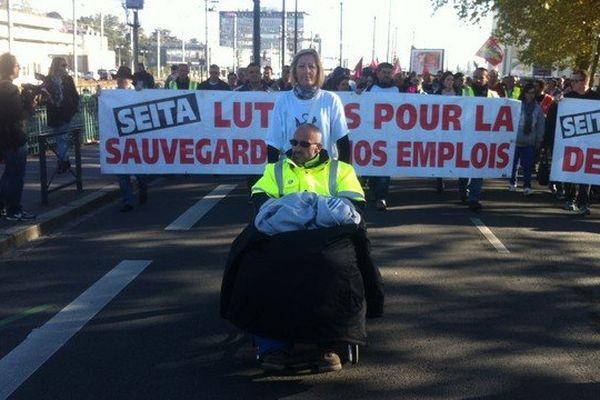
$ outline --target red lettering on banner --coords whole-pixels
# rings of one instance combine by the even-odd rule
[[[489,153],[488,149],[485,143],[476,143],[473,147],[471,151],[471,163],[474,168],[481,169],[485,166]]]
[[[452,104],[447,104],[443,106],[442,127],[443,130],[450,130],[450,125],[452,125],[454,130],[461,130],[460,118],[462,114],[462,109],[460,106]]]
[[[386,150],[387,146],[387,142],[383,141],[376,141],[373,145],[373,166],[384,166],[387,162],[387,155]]]
[[[205,147],[209,147],[211,143],[209,139],[205,139],[198,140],[195,146],[195,154],[196,158],[200,164],[206,165],[211,163],[212,152],[209,150],[204,153],[203,150]]]
[[[423,142],[414,142],[414,148],[413,161],[412,166],[426,166],[433,167],[435,166],[436,150],[436,142],[429,142],[425,143],[425,148]]]
[[[252,122],[252,103],[245,102],[244,105],[245,115],[245,119],[242,119],[241,112],[241,102],[233,102],[233,115],[234,123],[237,127],[244,128],[249,127]]]
[[[252,164],[264,164],[267,160],[267,146],[264,140],[256,139],[252,139],[254,140],[250,140],[251,160]]]
[[[494,168],[494,167],[496,160],[496,154],[497,144],[495,143],[491,143],[490,145],[489,156],[487,166],[490,168]]]
[[[376,103],[374,107],[374,129],[381,129],[383,122],[388,122],[392,120],[393,116],[393,106],[389,104]]]
[[[501,106],[499,110],[498,115],[494,124],[493,131],[498,132],[503,128],[507,129],[505,130],[511,132],[513,131],[512,111],[510,106]]]
[[[255,109],[259,111],[260,111],[260,127],[263,128],[268,128],[269,114],[269,113],[274,107],[274,103],[272,102],[258,102],[256,103],[255,104]]]
[[[142,157],[145,164],[155,164],[158,162],[160,154],[159,153],[159,149],[157,140],[155,139],[150,140],[146,138],[142,138]],[[152,146],[152,150],[150,150],[150,143]]]
[[[223,139],[218,139],[216,144],[215,151],[214,161],[212,162],[216,164],[223,160],[227,164],[232,164],[231,156],[228,145],[227,140]]]
[[[463,155],[464,143],[457,143],[456,146],[456,167],[459,168],[469,168],[470,164],[469,161],[464,159]]]
[[[131,138],[125,140],[125,144],[123,153],[123,157],[121,161],[124,164],[128,163],[130,159],[134,159],[133,160],[135,164],[141,164],[141,158],[138,149],[137,144],[135,139]]]
[[[566,146],[564,150],[563,164],[562,169],[566,172],[575,172],[579,171],[582,167],[584,163],[584,155],[583,151],[579,148],[570,146]]]
[[[408,130],[412,129],[416,125],[417,119],[417,111],[415,107],[411,104],[403,104],[397,109],[396,120],[397,124],[399,128],[404,130]],[[404,114],[408,111],[408,121],[405,121]]]
[[[229,120],[224,120],[223,118],[222,107],[222,103],[220,102],[215,102],[214,105],[214,113],[215,121],[214,123],[215,127],[220,128],[227,128],[231,126],[231,121]]]
[[[487,123],[483,121],[484,111],[484,106],[482,105],[477,105],[476,108],[476,123],[475,130],[480,131],[487,131],[487,132],[491,131],[492,127],[491,123]]]
[[[358,112],[354,112],[360,110],[360,103],[349,103],[344,106],[345,115],[348,120],[349,118],[348,125],[348,129],[355,129],[359,127],[361,122],[360,115]]]
[[[411,163],[408,159],[412,156],[409,149],[411,146],[411,142],[405,141],[401,141],[397,143],[397,158],[396,162],[397,166],[404,167],[410,167]]]
[[[439,104],[435,104],[431,105],[430,116],[430,121],[428,118],[428,111],[430,107],[426,104],[422,104],[420,107],[420,124],[423,129],[428,131],[433,130],[437,128],[439,123],[439,114],[440,108]]]
[[[437,167],[444,167],[446,161],[452,160],[454,157],[454,144],[450,142],[440,142],[438,145],[438,158]]]
[[[239,139],[232,139],[233,155],[233,164],[243,164],[245,165],[249,163],[248,150],[250,146],[249,145],[248,141]]]
[[[107,157],[106,162],[109,164],[119,164],[121,157],[121,153],[118,147],[120,141],[119,138],[109,138],[105,144],[105,148],[110,157]]]
[[[498,148],[497,154],[499,159],[501,160],[496,163],[496,168],[502,169],[507,167],[509,163],[510,158],[509,155],[510,144],[508,143],[502,143]]]
[[[194,143],[193,139],[182,139],[179,141],[180,153],[180,164],[193,164],[194,162],[193,151],[194,153]]]
[[[174,139],[170,141],[166,139],[160,139],[161,150],[164,156],[165,162],[167,164],[173,164],[174,162],[175,156],[177,152],[178,143],[178,139]],[[169,147],[169,142],[171,143]]]
[[[586,153],[585,173],[592,174],[600,174],[600,149],[594,148],[588,148]]]
[[[360,166],[365,166],[369,164],[372,156],[371,149],[369,142],[362,140],[364,141],[358,141],[354,147],[354,155],[353,159],[356,164]]]

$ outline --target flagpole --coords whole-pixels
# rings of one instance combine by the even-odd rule
[[[386,62],[390,61],[389,55],[390,51],[390,44],[391,24],[391,0],[389,0],[388,15],[388,22],[387,41],[386,58]]]
[[[376,32],[376,16],[374,16],[373,23],[373,36],[372,55],[372,60],[376,59],[375,58],[375,50]]]

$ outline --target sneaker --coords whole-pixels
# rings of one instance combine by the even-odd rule
[[[568,201],[567,201],[563,207],[564,210],[571,211],[577,211],[578,209],[575,203],[576,202]]]
[[[33,220],[37,217],[36,216],[32,214],[30,214],[24,211],[20,211],[22,212],[8,214],[6,215],[6,219],[12,221],[28,221]]]
[[[134,208],[133,206],[129,204],[124,204],[119,210],[119,212],[129,212],[133,210]]]
[[[317,367],[318,367],[318,372],[329,372],[340,371],[342,368],[342,364],[339,355],[334,352],[328,351],[322,354],[319,359]]]
[[[387,205],[386,200],[377,200],[376,205],[377,210],[382,211],[386,211],[387,209]]]
[[[526,196],[532,195],[534,192],[535,191],[531,188],[524,188],[523,193]]]
[[[579,215],[585,216],[586,215],[590,215],[591,211],[589,207],[590,206],[584,205],[580,206],[578,206],[576,212]]]
[[[478,211],[482,209],[482,206],[480,202],[478,201],[470,201],[468,204],[468,209],[471,211]]]
[[[263,356],[261,365],[265,373],[266,372],[280,372],[285,371],[287,367],[287,363],[289,355],[285,352],[280,350],[276,350],[268,353]]]
[[[518,186],[510,184],[508,188],[508,190],[512,192],[516,191],[517,187]]]

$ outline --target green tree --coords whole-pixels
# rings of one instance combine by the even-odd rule
[[[434,10],[451,3],[460,19],[475,24],[492,12],[497,22],[494,34],[501,42],[517,46],[521,50],[519,57],[523,62],[547,67],[559,67],[570,66],[576,68],[589,69],[595,75],[598,57],[598,48],[600,44],[600,0],[431,0]]]

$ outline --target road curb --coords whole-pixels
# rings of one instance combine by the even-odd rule
[[[66,205],[57,208],[37,216],[34,224],[26,225],[18,225],[5,230],[0,236],[0,255],[4,254],[30,241],[34,240],[71,221],[120,197],[120,191],[117,184],[111,184],[99,190],[86,195]]]

